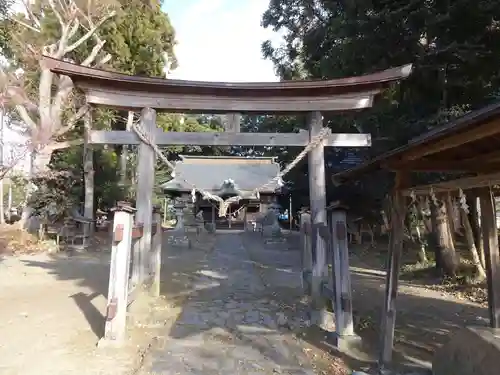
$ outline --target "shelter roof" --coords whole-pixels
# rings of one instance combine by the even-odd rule
[[[276,176],[280,170],[279,164],[274,161],[273,157],[257,157],[253,158],[239,157],[218,157],[196,156],[181,156],[181,160],[176,163],[175,168],[175,177],[161,186],[165,191],[178,192],[190,192],[193,187],[182,180],[186,180],[197,188],[205,190],[217,195],[229,194],[250,193],[257,188],[265,184]],[[270,186],[259,192],[266,193],[275,193],[280,187],[276,181]]]
[[[355,178],[378,169],[383,169],[407,171],[444,172],[467,172],[485,174],[500,171],[500,101],[479,110],[471,112],[443,126],[426,133],[412,140],[405,145],[383,154],[359,166],[338,173],[333,176],[334,182],[340,182]]]

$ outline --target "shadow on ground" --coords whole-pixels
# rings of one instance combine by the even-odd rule
[[[166,244],[167,233],[164,240],[162,263],[162,295],[182,311],[156,351],[164,352],[172,339],[181,339],[204,363],[216,369],[224,365],[219,359],[230,350],[234,358],[247,360],[253,356],[258,360],[264,358],[281,369],[290,366],[290,354],[300,363],[312,360],[306,355],[316,347],[329,353],[322,367],[335,366],[327,370],[334,374],[342,374],[342,362],[352,369],[370,368],[377,355],[378,339],[378,328],[383,301],[385,277],[382,272],[361,262],[352,262],[360,266],[353,271],[352,278],[356,331],[363,338],[364,346],[354,353],[344,354],[336,352],[325,338],[324,333],[311,328],[306,328],[308,306],[300,290],[300,259],[297,236],[291,235],[286,244],[263,244],[261,239],[251,234],[241,235],[248,256],[239,258],[240,249],[233,249],[229,254],[215,254],[213,250],[215,238],[209,235],[191,249]],[[466,325],[486,325],[486,310],[480,306],[445,298],[440,293],[402,282],[398,305],[394,361],[396,368],[422,366],[430,363],[434,351],[445,342],[450,333]],[[109,254],[100,253],[71,257],[56,255],[46,261],[25,260],[26,266],[43,268],[60,280],[75,280],[82,286],[89,288],[93,292],[76,294],[71,296],[86,317],[95,334],[100,338],[104,325],[104,318],[91,302],[99,295],[106,296],[109,271]],[[201,334],[209,334],[212,339],[213,348],[200,347],[196,338]],[[296,352],[299,346],[288,336],[302,340],[304,358]],[[213,350],[219,351],[220,356],[213,356]],[[205,316],[198,314],[204,308]]]
[[[304,328],[303,320],[307,320],[307,303],[301,294],[300,279],[300,256],[297,246],[297,238],[293,237],[285,244],[264,245],[259,237],[246,234],[243,240],[250,259],[241,258],[241,267],[246,262],[259,274],[264,290],[253,291],[255,307],[262,302],[275,304],[277,308],[271,312],[272,318],[279,322],[279,314],[284,313],[284,322],[278,323],[275,328],[279,332],[289,334],[331,354],[333,358],[339,358],[351,369],[366,369],[373,366],[378,354],[379,341],[378,330],[383,302],[385,277],[381,269],[354,268],[352,278],[356,331],[363,339],[363,346],[349,354],[338,353],[330,344],[324,333],[312,328]],[[486,310],[480,306],[444,297],[438,292],[408,284],[403,281],[397,303],[398,308],[397,317],[394,359],[394,369],[428,368],[436,349],[446,342],[450,333],[466,325],[485,325]],[[272,353],[272,348],[257,342],[250,344],[254,338],[250,338],[240,330],[228,327],[227,319],[212,319],[209,324],[197,324],[188,307],[184,308],[184,304],[196,305],[215,300],[222,301],[231,297],[231,290],[238,281],[239,273],[209,264],[210,253],[205,250],[171,250],[167,263],[164,267],[163,292],[169,300],[175,300],[183,311],[169,333],[171,338],[185,339],[213,329],[226,332],[225,340],[234,344],[244,340],[264,356],[274,359],[278,365],[284,363],[280,353]],[[214,309],[228,310],[227,304],[214,304]],[[260,321],[246,326],[265,327]],[[193,319],[193,324],[186,324],[186,320]],[[256,337],[264,335],[260,332]]]
[[[89,253],[84,255],[68,256],[61,254],[56,254],[46,257],[46,260],[33,260],[28,257],[22,261],[26,266],[39,268],[44,270],[58,280],[63,281],[73,281],[79,286],[90,292],[80,292],[67,296],[73,300],[86,319],[97,340],[103,336],[105,319],[103,313],[97,308],[93,302],[97,297],[102,296],[107,297],[109,274],[109,263],[110,257],[109,253]]]

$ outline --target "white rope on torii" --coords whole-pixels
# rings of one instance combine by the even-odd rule
[[[324,141],[330,134],[330,128],[323,128],[304,148],[291,163],[290,163],[274,177],[269,181],[253,190],[252,195],[253,193],[258,200],[260,197],[260,190],[271,187],[276,183],[280,187],[284,185],[283,178],[289,172],[313,149]],[[225,200],[220,197],[202,189],[189,182],[181,176],[177,177],[192,189],[193,202],[195,199],[195,194],[197,190],[202,196],[204,200],[216,200],[219,204],[219,217],[225,216],[231,203],[238,202],[245,197],[240,195],[231,197]],[[160,159],[174,172],[175,165],[169,160],[146,132],[140,124],[140,122],[134,122],[132,128],[140,139],[142,141],[151,147]]]

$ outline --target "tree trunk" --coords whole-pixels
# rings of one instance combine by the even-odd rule
[[[446,213],[448,221],[448,227],[450,239],[450,244],[453,249],[454,252],[455,250],[456,239],[455,236],[456,230],[454,220],[454,202],[450,194],[446,194],[448,195],[445,198],[445,205]]]
[[[481,263],[481,261],[477,249],[475,245],[474,237],[472,227],[469,220],[469,217],[466,212],[462,209],[460,209],[462,219],[464,228],[465,235],[468,247],[474,264],[476,268],[478,279],[483,280],[486,278],[485,270]]]
[[[485,268],[485,263],[484,248],[482,238],[482,233],[480,225],[478,197],[474,195],[469,199],[467,199],[467,203],[470,208],[469,213],[470,222],[474,238],[475,245],[478,252],[482,267]]]
[[[19,226],[23,229],[30,232],[37,231],[39,230],[40,224],[38,219],[32,216],[33,209],[28,204],[30,198],[32,193],[36,187],[29,181],[26,187],[24,205]],[[31,156],[30,171],[30,179],[34,178],[38,174],[48,172],[53,150],[44,150],[41,152],[33,152]]]
[[[418,222],[416,228],[417,240],[419,244],[419,248],[418,255],[419,263],[423,264],[427,264],[428,260],[426,252],[426,246],[421,235],[419,224]]]
[[[418,213],[422,220],[425,230],[424,236],[425,235],[427,235],[432,232],[432,226],[429,214],[430,209],[429,202],[421,197],[422,198],[418,200],[417,208],[418,206]]]
[[[436,270],[446,276],[455,277],[458,265],[455,250],[452,244],[452,241],[449,235],[450,234],[449,223],[445,205],[441,201],[437,201],[437,205],[433,203],[430,204],[431,212],[431,218],[433,230],[433,238],[436,260]]]
[[[0,224],[5,224],[5,220],[4,203],[4,180],[2,179],[0,179]]]

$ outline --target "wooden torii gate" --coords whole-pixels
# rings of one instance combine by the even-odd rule
[[[411,64],[364,76],[320,81],[292,81],[269,83],[225,83],[188,81],[146,77],[132,76],[86,67],[55,59],[44,57],[43,62],[53,73],[69,76],[75,85],[85,93],[87,104],[137,111],[141,111],[141,126],[156,145],[245,146],[289,146],[304,147],[324,131],[322,112],[357,110],[371,107],[375,96],[389,85],[407,77],[411,71]],[[238,124],[233,120],[225,133],[201,132],[163,132],[156,128],[156,111],[184,113],[237,114],[241,113],[262,114],[307,114],[309,131],[302,131],[298,133],[240,133]],[[156,154],[151,146],[141,141],[133,131],[105,131],[91,130],[91,119],[87,119],[85,138],[86,148],[84,166],[87,176],[92,179],[92,154],[90,145],[108,144],[123,145],[139,145],[138,166],[137,208],[136,219],[147,228],[151,228],[154,173]],[[326,201],[324,147],[368,147],[372,144],[370,134],[330,134],[310,151],[308,156],[311,218],[312,224],[326,223]],[[313,268],[312,287],[319,296],[322,276],[328,272],[326,265],[326,246],[323,239],[318,237]],[[145,230],[139,244],[137,253],[139,282],[144,280],[147,267],[147,255],[151,241],[150,230]],[[85,205],[85,217],[93,217],[93,198]],[[87,184],[86,189],[92,189],[94,184]]]

